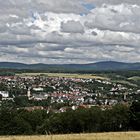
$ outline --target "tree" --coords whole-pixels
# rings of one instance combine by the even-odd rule
[[[117,105],[115,106],[111,109],[105,110],[102,116],[103,117],[102,122],[102,131],[124,131],[128,130],[129,126],[129,108],[127,106],[121,105]]]
[[[140,129],[140,101],[137,101],[133,102],[130,108],[130,123],[131,129],[139,131]]]
[[[2,95],[0,93],[0,102],[2,99]]]
[[[14,99],[16,106],[21,107],[25,107],[29,104],[28,97],[24,96],[17,96],[19,97],[15,97]]]
[[[16,115],[12,120],[10,125],[11,131],[12,136],[13,134],[16,135],[24,135],[22,134],[26,135],[33,134],[33,131],[31,126],[29,122],[28,122],[19,115]]]

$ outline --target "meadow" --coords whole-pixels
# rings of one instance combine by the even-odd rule
[[[90,79],[100,79],[105,80],[103,79],[108,79],[108,78],[103,76],[92,74],[76,74],[62,73],[23,73],[21,74],[15,74],[18,76],[36,76],[41,75],[51,77],[58,77],[63,78],[61,77],[70,78],[77,78],[88,79],[92,78]]]
[[[2,136],[1,135],[0,140],[140,140],[140,132],[118,132],[114,133],[110,132],[111,133],[100,133],[84,134],[76,134],[60,135],[52,135],[46,136],[48,135],[41,136],[37,135],[39,136]]]

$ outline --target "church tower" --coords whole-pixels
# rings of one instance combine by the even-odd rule
[[[31,96],[31,88],[28,88],[27,93],[28,100]]]

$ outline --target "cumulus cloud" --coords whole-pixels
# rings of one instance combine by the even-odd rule
[[[72,20],[70,21],[65,22],[67,23],[62,22],[61,25],[61,30],[62,32],[75,33],[84,33],[84,28],[80,22],[81,21],[76,21]]]
[[[114,31],[129,32],[140,33],[140,28],[139,26],[140,20],[136,18],[140,17],[140,7],[138,6],[125,4],[121,4],[119,5],[113,5],[103,6],[94,10],[91,11],[93,12],[89,14],[88,17],[91,18],[90,20],[85,22],[85,26],[87,26],[89,28],[98,28],[102,30],[110,30]]]
[[[86,2],[92,3],[98,6],[100,6],[104,4],[118,5],[119,4],[125,3],[133,5],[140,5],[140,1],[136,0],[131,1],[133,0],[83,0]]]
[[[58,0],[60,1],[52,0],[27,0],[23,1],[19,0],[8,0],[4,1],[0,0],[1,3],[0,8],[0,18],[1,16],[0,25],[0,61],[15,61],[27,63],[87,63],[99,61],[108,60],[131,62],[140,62],[140,55],[139,57],[140,49],[139,45],[140,43],[140,2],[137,0],[78,0]]]

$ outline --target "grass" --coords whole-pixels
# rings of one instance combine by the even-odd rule
[[[137,87],[137,85],[132,83],[128,81],[122,80],[113,80],[113,82],[123,84],[134,87]]]
[[[128,80],[139,81],[140,81],[140,77],[138,76],[134,76],[129,78],[128,79]]]
[[[80,134],[58,135],[44,136],[46,135],[42,136],[4,136],[0,137],[0,140],[140,140],[140,132],[118,132],[116,133],[100,133],[84,134]]]
[[[71,78],[75,78],[90,79],[103,79],[101,80],[109,79],[107,77],[99,76],[100,75],[88,74],[76,74],[62,73],[23,73],[21,74],[15,74],[18,76],[33,76],[42,75],[50,77],[60,77]]]

